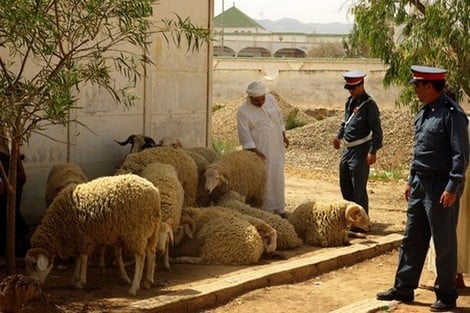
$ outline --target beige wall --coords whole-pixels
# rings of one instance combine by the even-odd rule
[[[221,58],[214,61],[213,97],[215,101],[226,99],[235,99],[245,95],[244,91],[248,83],[253,80],[260,80],[265,83],[268,89],[275,91],[292,104],[307,107],[325,107],[342,109],[348,93],[343,89],[344,81],[342,77],[343,72],[353,69],[361,70],[367,74],[365,87],[368,93],[375,98],[379,105],[391,107],[397,96],[399,89],[395,87],[386,90],[381,83],[386,69],[381,62],[374,60],[363,61],[359,60],[346,60],[294,59],[285,60],[279,59],[266,60],[256,59],[231,59]]]
[[[47,175],[53,165],[67,161],[78,162],[90,179],[105,175],[112,175],[120,164],[129,150],[129,146],[121,147],[112,140],[125,140],[131,134],[146,134],[157,140],[164,136],[178,136],[186,146],[199,146],[206,145],[208,139],[209,111],[211,100],[212,58],[212,46],[205,45],[197,52],[188,52],[184,43],[179,49],[173,43],[168,43],[160,36],[154,35],[149,55],[156,65],[148,65],[146,69],[147,77],[138,84],[136,91],[139,99],[133,107],[127,108],[114,102],[107,93],[96,88],[81,88],[79,105],[83,108],[72,112],[72,116],[85,125],[71,124],[69,128],[57,127],[50,127],[47,134],[58,141],[41,136],[33,136],[29,144],[22,149],[26,157],[25,164],[27,180],[23,196],[22,211],[29,223],[37,223],[44,210],[44,197]],[[189,16],[192,22],[204,28],[212,27],[213,13],[213,0],[160,0],[154,8],[154,22],[158,23],[163,17],[175,18],[174,11],[183,18]]]

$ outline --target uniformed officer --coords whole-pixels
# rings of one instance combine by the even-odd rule
[[[444,93],[446,70],[427,66],[412,66],[413,78],[411,82],[419,99],[424,105],[415,119],[415,134],[413,154],[408,182],[405,191],[405,198],[408,202],[407,223],[403,240],[400,249],[398,264],[393,288],[377,294],[378,300],[398,300],[411,303],[414,299],[414,289],[417,288],[431,237],[435,246],[437,275],[435,285],[436,302],[430,306],[432,312],[442,312],[456,307],[457,291],[455,284],[457,265],[457,248],[456,229],[459,207],[459,199],[463,185],[469,154],[469,141],[467,129],[467,118],[461,106]]]
[[[343,74],[345,81],[344,88],[348,90],[350,94],[345,105],[344,121],[341,125],[340,129],[333,143],[334,149],[339,149],[342,138],[344,148],[342,154],[339,169],[340,186],[343,198],[357,203],[363,207],[368,214],[368,196],[366,188],[369,174],[369,167],[376,162],[376,151],[382,147],[382,131],[381,127],[380,114],[376,103],[366,92],[364,86],[364,79],[366,74],[360,71],[350,71]],[[360,229],[351,229],[355,231],[364,231]]]

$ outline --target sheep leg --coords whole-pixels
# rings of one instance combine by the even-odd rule
[[[76,258],[75,266],[72,281],[73,286],[77,288],[78,289],[83,289],[86,283],[87,269],[87,265],[88,255],[86,254],[80,254],[80,256]]]
[[[146,250],[145,269],[145,279],[143,283],[143,287],[146,289],[150,289],[153,284],[154,280],[154,276],[156,264],[156,255],[155,250],[151,248],[147,248]]]
[[[115,248],[114,251],[115,258],[120,274],[121,277],[126,283],[131,284],[131,281],[126,271],[124,263],[122,257],[122,252],[121,248]]]
[[[163,266],[165,270],[170,271],[170,267],[169,254],[169,250],[168,247],[162,256],[162,260]]]
[[[131,287],[128,291],[129,294],[134,296],[137,294],[137,290],[139,289],[142,276],[144,267],[145,255],[145,254],[141,255],[137,254],[135,254],[135,268],[134,275]]]
[[[80,257],[76,257],[75,260],[74,270],[72,276],[70,283],[74,286],[76,286],[77,283],[78,285],[80,273],[81,261]]]

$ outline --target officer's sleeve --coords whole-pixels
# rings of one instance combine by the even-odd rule
[[[467,129],[468,120],[464,113],[454,109],[454,112],[448,114],[446,126],[448,134],[450,134],[450,143],[452,162],[452,166],[449,177],[449,180],[446,187],[446,191],[454,193],[460,188],[464,181],[466,168],[468,164],[470,147],[469,146],[469,137]]]
[[[371,102],[371,105],[369,106],[368,115],[369,125],[372,132],[372,140],[370,148],[369,153],[374,154],[382,147],[383,135],[382,129],[381,126],[380,113],[377,106],[375,102]]]

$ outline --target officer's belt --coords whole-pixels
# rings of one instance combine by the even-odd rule
[[[352,147],[357,146],[366,142],[372,139],[372,132],[370,132],[367,136],[360,139],[349,142],[343,139],[344,145],[344,146],[348,148]]]
[[[437,176],[448,175],[450,171],[444,170],[435,171],[431,170],[411,170],[411,174],[413,175],[424,176],[424,177]]]

